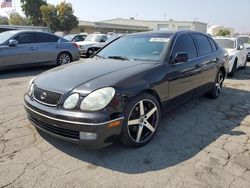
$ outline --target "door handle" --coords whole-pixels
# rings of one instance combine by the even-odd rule
[[[31,49],[29,50],[33,50],[37,49],[33,46],[29,48]]]
[[[56,48],[60,48],[60,45],[56,45]]]

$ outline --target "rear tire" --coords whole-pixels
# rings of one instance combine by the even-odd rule
[[[122,129],[121,138],[122,143],[130,147],[139,147],[143,146],[149,142],[153,137],[158,127],[159,122],[161,115],[160,106],[158,100],[153,96],[147,93],[143,93],[143,94],[137,96],[130,101],[125,108],[124,112],[125,116]]]
[[[220,96],[222,89],[223,83],[225,76],[223,72],[221,71],[223,70],[220,70],[217,75],[215,81],[214,85],[212,89],[208,94],[210,98],[215,99],[216,99]]]
[[[67,64],[71,62],[72,61],[71,56],[68,52],[62,52],[58,55],[57,60],[57,65],[59,66]]]

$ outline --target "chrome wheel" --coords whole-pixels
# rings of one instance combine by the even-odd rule
[[[132,109],[128,117],[128,121],[127,126],[128,134],[131,140],[132,140],[136,143],[143,143],[147,141],[153,136],[158,124],[159,118],[159,111],[156,104],[151,100],[147,99],[143,99],[136,103]]]
[[[215,85],[216,92],[216,96],[219,96],[222,90],[222,86],[224,78],[224,76],[222,72],[219,72],[218,77],[217,75],[217,79]]]
[[[62,65],[67,64],[71,62],[71,60],[70,56],[66,53],[63,53],[59,56],[58,61],[58,65]]]

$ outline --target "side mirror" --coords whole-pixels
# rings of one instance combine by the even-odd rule
[[[244,46],[242,45],[240,45],[239,48],[239,50],[243,50]]]
[[[100,40],[101,44],[102,43],[106,41],[103,39]]]
[[[180,53],[176,53],[175,58],[175,63],[183,62],[187,62],[188,60],[188,54],[184,52],[178,52]]]
[[[18,45],[18,41],[14,39],[10,39],[12,40],[9,40],[8,46],[12,47],[16,47]]]

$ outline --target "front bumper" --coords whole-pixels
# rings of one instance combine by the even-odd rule
[[[101,148],[111,144],[119,138],[121,131],[123,120],[122,116],[111,119],[108,114],[98,113],[70,112],[57,107],[52,107],[46,106],[30,98],[29,96],[25,95],[24,98],[24,107],[27,113],[29,121],[37,128],[50,135],[57,138],[72,142],[77,143],[83,146],[93,148]],[[82,133],[92,134],[96,135],[96,138],[82,138]],[[115,122],[120,122],[119,126],[110,126]]]
[[[83,49],[79,48],[80,54],[81,55],[86,55],[87,54],[87,50],[85,49]]]

